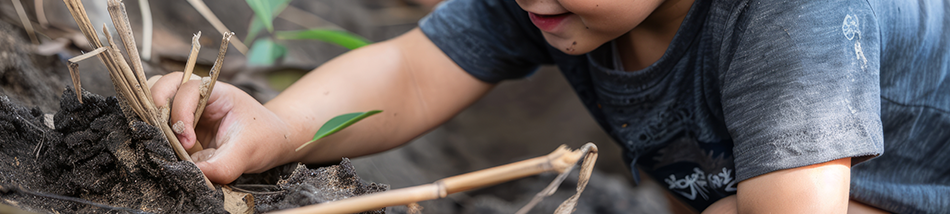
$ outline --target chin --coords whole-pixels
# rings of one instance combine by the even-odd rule
[[[592,51],[601,45],[599,44],[595,44],[588,39],[582,38],[575,38],[578,36],[570,36],[564,37],[553,35],[542,31],[542,33],[545,39],[549,44],[562,52],[566,54],[573,55],[582,55]]]

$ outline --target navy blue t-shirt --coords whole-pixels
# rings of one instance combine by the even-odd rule
[[[491,83],[528,76],[544,63],[557,65],[597,122],[623,149],[625,159],[638,180],[634,167],[638,166],[680,198],[700,211],[723,197],[735,194],[737,182],[770,172],[852,157],[851,198],[888,211],[902,213],[933,213],[950,211],[950,74],[950,13],[950,3],[936,0],[906,1],[876,0],[780,1],[731,0],[695,2],[662,58],[647,68],[637,71],[624,71],[616,66],[612,42],[582,56],[567,55],[547,44],[526,13],[512,0],[453,0],[445,3],[419,23],[422,31],[459,66],[478,79]]]

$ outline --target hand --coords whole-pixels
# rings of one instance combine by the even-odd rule
[[[232,85],[220,82],[216,83],[211,95],[196,127],[192,127],[199,96],[200,80],[194,79],[180,85],[183,73],[176,72],[167,75],[150,79],[149,83],[155,104],[160,108],[171,104],[169,124],[182,123],[184,129],[176,136],[187,150],[193,147],[196,141],[201,143],[204,149],[191,155],[203,173],[213,182],[225,184],[232,182],[244,172],[254,173],[263,171],[281,164],[291,162],[285,152],[294,150],[293,145],[289,142],[291,129],[282,119],[262,105],[249,95]]]

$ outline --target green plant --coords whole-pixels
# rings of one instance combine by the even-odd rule
[[[370,44],[368,40],[350,32],[324,29],[313,29],[290,31],[275,31],[273,25],[274,18],[289,5],[291,0],[245,0],[254,12],[255,16],[251,21],[248,34],[243,43],[252,44],[247,56],[249,65],[269,66],[274,64],[277,59],[287,53],[286,47],[277,43],[273,38],[266,38],[254,39],[265,28],[277,39],[282,40],[305,39],[314,39],[342,46],[351,50]],[[373,111],[351,113],[340,115],[331,119],[321,126],[312,140],[305,143],[296,149],[297,151],[324,137],[331,135],[369,116],[382,112],[381,110],[371,110]]]
[[[254,12],[255,16],[251,21],[249,28],[249,32],[243,43],[252,45],[247,55],[248,59],[248,64],[258,66],[269,66],[274,64],[276,60],[287,53],[287,49],[274,40],[314,39],[334,44],[350,49],[355,49],[371,43],[364,38],[346,31],[323,29],[311,29],[291,31],[275,31],[273,25],[273,21],[289,4],[291,0],[245,0]],[[255,38],[265,29],[274,36],[273,38],[269,37],[257,39]]]
[[[339,131],[365,118],[378,113],[383,112],[380,110],[373,110],[373,111],[350,113],[337,116],[331,119],[322,126],[315,134],[313,139],[305,143],[296,149],[297,151],[316,141]]]

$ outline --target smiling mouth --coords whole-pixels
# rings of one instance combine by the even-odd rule
[[[555,31],[556,29],[564,20],[566,18],[573,13],[568,12],[566,13],[547,15],[538,14],[529,12],[529,16],[531,20],[540,30],[550,32]]]

